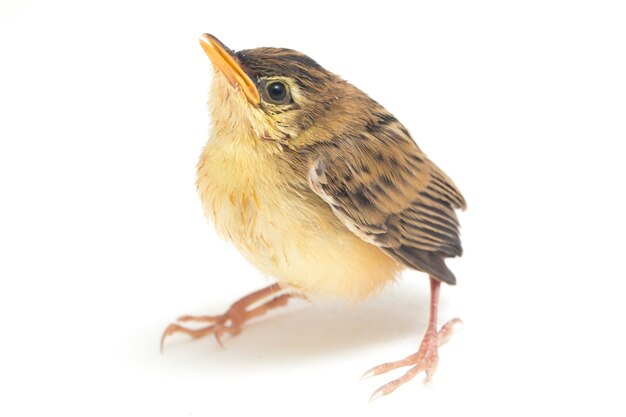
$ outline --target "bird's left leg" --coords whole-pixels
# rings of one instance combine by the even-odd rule
[[[370,369],[363,375],[362,379],[388,372],[399,367],[412,366],[403,376],[382,386],[375,391],[369,399],[372,400],[383,395],[386,395],[392,392],[400,386],[409,381],[422,371],[426,373],[426,383],[431,380],[437,368],[438,362],[438,347],[444,344],[453,333],[455,325],[463,323],[458,317],[453,319],[444,324],[438,332],[437,329],[437,316],[440,284],[439,280],[430,277],[431,295],[429,324],[425,335],[417,352],[401,360],[382,364]]]
[[[285,293],[283,287],[277,283],[250,294],[233,303],[225,314],[214,316],[182,316],[176,321],[183,322],[200,322],[209,323],[208,326],[196,329],[190,329],[175,323],[170,324],[165,330],[161,339],[161,350],[163,350],[163,345],[166,338],[171,335],[177,333],[183,333],[188,335],[195,339],[203,337],[213,333],[217,341],[222,347],[221,337],[225,332],[234,335],[239,333],[244,322],[264,314],[268,311],[277,307],[285,306],[290,298],[295,297],[305,298],[303,295],[291,293]]]

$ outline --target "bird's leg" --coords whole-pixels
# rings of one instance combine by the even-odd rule
[[[170,324],[165,330],[161,338],[161,350],[163,350],[164,341],[169,336],[176,333],[183,333],[188,335],[195,339],[203,337],[213,333],[217,341],[222,347],[221,337],[224,333],[228,333],[232,335],[238,334],[241,330],[243,323],[251,319],[262,315],[273,308],[284,306],[288,303],[289,298],[296,297],[303,297],[302,295],[289,293],[278,294],[284,289],[277,283],[260,290],[252,293],[242,298],[231,305],[227,312],[221,315],[213,316],[182,316],[176,321],[183,322],[192,322],[190,321],[210,323],[208,326],[196,329],[190,329],[175,323]]]
[[[422,371],[426,373],[426,383],[431,380],[437,368],[438,362],[438,347],[444,344],[452,334],[456,324],[463,324],[461,320],[457,318],[450,320],[437,332],[437,317],[440,283],[441,282],[430,276],[431,293],[430,314],[428,328],[417,352],[401,360],[382,364],[375,367],[369,370],[363,375],[362,379],[381,374],[400,367],[409,366],[413,366],[403,376],[382,386],[375,391],[370,398],[370,401],[380,396],[389,394],[400,386],[409,381]]]

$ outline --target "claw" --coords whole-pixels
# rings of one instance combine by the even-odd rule
[[[164,350],[164,343],[166,338],[169,334],[170,332],[170,328],[172,325],[171,323],[165,330],[162,335],[160,341],[160,353],[162,354]]]
[[[165,339],[170,336],[176,333],[184,333],[190,336],[194,339],[197,339],[214,332],[215,328],[215,325],[211,325],[203,328],[192,330],[174,323],[172,323],[167,327],[163,333],[161,338],[160,347],[161,353],[163,352]]]
[[[380,397],[387,394],[383,391],[384,386],[378,389],[370,396],[369,401],[370,402],[371,402]]]
[[[220,347],[225,350],[225,347],[223,343],[222,344],[221,335],[217,332],[215,332],[214,335],[215,338]]]
[[[376,375],[374,368],[372,368],[364,373],[359,379],[360,381],[368,379],[371,377]]]
[[[218,316],[196,316],[186,315],[178,318],[178,322],[200,322],[209,323],[208,326],[197,329],[190,329],[174,323],[170,324],[164,331],[160,341],[160,348],[163,353],[165,339],[169,336],[176,333],[184,333],[196,339],[213,333],[218,344],[223,348],[222,337],[225,332],[234,335],[238,334],[241,330],[241,325],[251,319],[263,315],[269,310],[277,307],[286,305],[289,298],[296,297],[305,298],[297,294],[289,294],[275,295],[284,289],[278,284],[274,284],[247,296],[234,303],[225,314]],[[274,297],[256,307],[253,306],[259,302],[265,300],[270,297]]]
[[[384,363],[368,370],[360,379],[366,379],[372,376],[379,375],[404,366],[413,365],[404,375],[380,387],[374,391],[370,398],[370,402],[381,396],[389,394],[405,383],[409,381],[422,372],[426,373],[425,383],[430,384],[438,366],[438,346],[450,337],[454,325],[461,322],[459,319],[453,319],[442,327],[439,333],[431,329],[427,332],[419,348],[418,352],[403,359],[397,361]]]

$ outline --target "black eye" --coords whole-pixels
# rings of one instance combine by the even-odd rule
[[[271,100],[276,102],[280,102],[284,101],[287,96],[287,88],[285,84],[281,82],[273,82],[268,84],[266,88],[268,96]]]

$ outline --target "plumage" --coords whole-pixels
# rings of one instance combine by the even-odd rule
[[[308,178],[311,189],[329,204],[333,211],[351,231],[363,239],[379,247],[405,265],[428,273],[449,284],[456,283],[454,276],[445,265],[441,258],[458,256],[462,253],[458,224],[454,209],[466,207],[465,201],[453,182],[421,152],[404,127],[390,115],[378,116],[385,110],[374,108],[379,122],[371,121],[369,129],[357,136],[344,136],[334,143],[340,146],[329,146],[316,150],[318,158],[309,171]]]
[[[203,35],[200,43],[216,68],[209,98],[211,121],[210,138],[201,155],[197,168],[197,186],[205,213],[221,236],[230,241],[252,265],[265,274],[279,280],[277,284],[243,298],[222,316],[184,317],[180,321],[198,320],[213,323],[204,329],[191,330],[177,324],[169,325],[162,338],[181,331],[197,338],[212,332],[218,337],[225,332],[236,334],[244,322],[286,302],[292,295],[321,295],[359,299],[375,294],[407,267],[425,272],[431,277],[431,310],[428,330],[418,353],[405,360],[372,368],[372,374],[415,363],[415,368],[397,381],[384,386],[374,394],[387,394],[421,370],[432,376],[437,359],[437,346],[460,320],[454,319],[436,331],[436,317],[439,282],[455,284],[457,279],[445,264],[445,258],[460,256],[462,252],[456,209],[466,209],[465,200],[451,179],[420,150],[405,127],[383,107],[360,90],[300,52],[281,48],[261,48],[234,52],[210,35]],[[261,307],[252,307],[258,300],[269,297]]]

